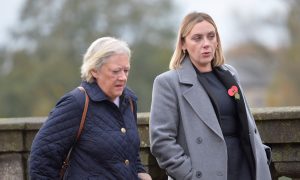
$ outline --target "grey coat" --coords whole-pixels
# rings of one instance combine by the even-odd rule
[[[152,101],[150,115],[150,136],[151,152],[156,158],[160,167],[165,169],[170,179],[183,180],[192,180],[196,179],[213,180],[227,180],[227,150],[225,141],[212,104],[209,97],[197,78],[196,73],[189,59],[186,58],[179,69],[166,72],[156,77],[153,87]],[[246,101],[244,103],[246,107],[251,145],[254,155],[256,170],[256,180],[271,180],[266,151],[267,146],[263,145],[252,115]],[[240,86],[236,71],[234,68],[228,65],[223,65],[222,69],[230,71]],[[244,94],[241,88],[242,94]]]

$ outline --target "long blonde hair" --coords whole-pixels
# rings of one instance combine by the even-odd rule
[[[212,66],[214,67],[218,66],[223,65],[225,60],[224,59],[221,43],[217,27],[212,17],[205,13],[199,12],[192,12],[185,16],[180,26],[178,33],[175,50],[172,56],[169,66],[170,69],[175,69],[179,68],[185,56],[185,52],[182,49],[182,45],[185,39],[185,38],[196,24],[203,21],[206,21],[213,25],[215,29],[216,33],[217,40],[218,46],[215,53],[214,58],[212,62]]]

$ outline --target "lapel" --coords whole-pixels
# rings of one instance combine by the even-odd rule
[[[237,110],[241,125],[242,125],[242,132],[247,132],[249,131],[248,124],[248,120],[246,111],[246,107],[244,103],[243,95],[241,91],[241,89],[239,85],[236,81],[234,77],[231,73],[230,71],[222,69],[223,68],[218,67],[214,69],[218,77],[222,82],[225,86],[227,90],[234,86],[234,85],[238,87],[238,93],[240,94],[240,98],[239,100],[235,100],[237,108]],[[233,96],[232,98],[234,98]]]
[[[234,76],[230,71],[223,68],[224,67],[218,67],[220,68],[215,68],[215,71],[219,79],[223,82],[227,89],[232,88],[230,87],[234,85],[238,87],[238,91],[240,94],[240,98],[239,100],[235,100],[236,102],[237,110],[239,118],[240,124],[241,129],[239,130],[240,134],[240,138],[242,139],[241,143],[245,152],[247,155],[248,160],[250,164],[250,168],[252,172],[252,174],[255,174],[255,160],[253,152],[251,147],[251,143],[249,133],[250,135],[249,129],[248,118],[246,109],[246,105],[244,100],[244,96],[242,93],[241,89]]]
[[[201,120],[214,132],[223,139],[223,137],[221,129],[218,122],[218,118],[217,117],[210,99],[202,85],[198,82],[196,71],[195,71],[189,58],[186,56],[181,65],[181,67],[176,70],[178,74],[179,78],[179,83],[183,84],[182,92],[183,96],[191,106],[192,108],[199,118]]]
[[[202,85],[206,92],[209,96],[211,100],[213,106],[219,122],[220,120],[220,114],[218,105],[214,95],[212,95],[211,90],[209,87],[210,87],[208,82],[207,79],[202,76],[198,74],[197,73],[197,77]]]
[[[226,88],[227,89],[232,88],[230,87],[234,85],[238,87],[239,87],[233,76],[229,71],[222,69],[218,67],[214,68],[214,70],[217,76],[224,85]],[[240,91],[239,92],[240,94]]]

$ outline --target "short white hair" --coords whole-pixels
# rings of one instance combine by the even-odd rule
[[[94,41],[89,47],[84,55],[83,59],[83,63],[81,67],[81,78],[86,81],[90,83],[94,82],[94,78],[91,73],[91,70],[100,68],[106,61],[110,56],[118,54],[127,54],[130,60],[131,55],[131,51],[127,43],[124,41],[111,37],[103,37]]]

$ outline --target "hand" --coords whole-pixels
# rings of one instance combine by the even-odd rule
[[[138,176],[140,180],[152,180],[151,176],[149,174],[145,173],[138,173]]]

